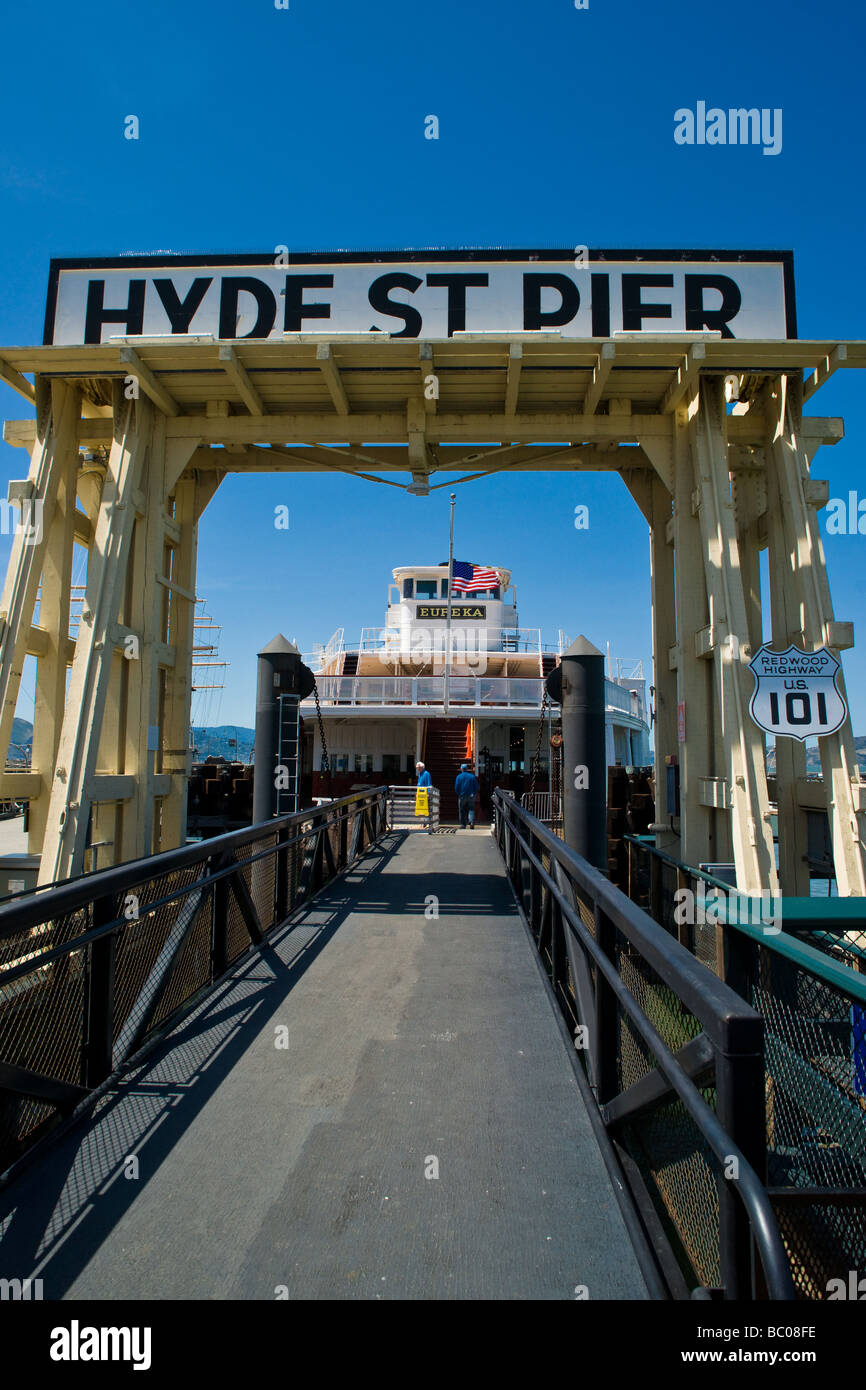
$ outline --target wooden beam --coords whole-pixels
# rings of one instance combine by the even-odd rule
[[[87,516],[76,508],[73,517],[74,539],[82,545],[89,548],[92,543],[93,535],[93,524]]]
[[[74,387],[62,382],[48,383],[40,380],[37,394],[39,434],[32,451],[29,474],[34,502],[42,504],[41,533],[34,544],[28,544],[24,531],[19,531],[12,537],[12,548],[0,605],[5,624],[0,643],[0,748],[8,748],[39,585],[50,543],[53,555],[57,534],[54,522],[56,510],[74,506],[74,489],[70,500],[65,489],[77,465],[75,430],[80,408],[80,394]]]
[[[192,603],[195,604],[196,600],[196,595],[191,591],[173,582],[161,574],[157,574],[155,577],[157,583],[174,593]]]
[[[842,343],[837,345],[833,350],[813,372],[807,376],[804,383],[803,396],[804,402],[812,396],[847,359],[848,354],[846,345]]]
[[[815,509],[808,502],[804,487],[809,475],[807,451],[802,444],[804,419],[801,423],[802,388],[799,378],[778,377],[774,401],[776,421],[770,444],[775,470],[780,512],[786,523],[785,547],[788,562],[780,579],[796,607],[796,623],[803,622],[804,647],[814,650],[826,645],[833,651],[830,641],[834,616],[821,531]],[[839,897],[866,896],[866,857],[863,846],[864,832],[854,794],[860,778],[850,719],[845,721],[839,730],[818,740]],[[845,696],[844,676],[841,666],[834,679],[841,695]]]
[[[701,367],[706,357],[706,345],[702,342],[697,342],[691,345],[665,395],[661,407],[662,415],[671,413],[697,381]]]
[[[116,774],[96,773],[88,779],[87,790],[87,796],[94,802],[104,802],[129,800],[135,795],[136,785],[136,778],[131,774]]]
[[[219,350],[219,359],[224,365],[225,370],[240,394],[251,415],[260,417],[264,415],[265,411],[261,397],[252,382],[246,369],[240,360],[234,347],[230,345],[222,345]]]
[[[182,442],[196,441],[202,444],[294,444],[315,442],[406,444],[405,414],[398,412],[353,412],[347,417],[331,413],[274,414],[259,418],[237,415],[222,419],[185,415],[173,417],[168,426],[169,454]],[[575,443],[611,440],[641,443],[650,438],[670,439],[671,431],[670,415],[649,413],[616,418],[572,412],[532,412],[510,416],[490,413],[436,414],[428,423],[427,436],[435,442],[462,444],[467,440],[499,442],[558,442],[568,438]],[[761,413],[727,417],[729,442],[760,447],[766,443],[767,423]],[[839,418],[803,417],[800,442],[835,443],[844,438],[844,424]],[[81,418],[78,425],[78,443],[92,446],[111,444],[112,433],[110,420]],[[6,421],[2,437],[13,446],[32,448],[35,437],[35,421]]]
[[[342,416],[348,416],[350,412],[350,406],[333,353],[331,343],[321,343],[317,348],[316,356],[337,413]]]
[[[43,792],[43,777],[39,771],[23,772],[0,770],[0,797],[12,800],[37,800]]]
[[[594,414],[613,366],[616,353],[616,345],[611,342],[607,342],[602,345],[601,352],[596,361],[593,371],[591,384],[588,388],[583,404],[583,411],[585,415],[590,416]]]
[[[428,343],[420,343],[419,348],[419,361],[425,412],[431,414],[437,414],[438,401],[436,397],[427,394],[428,378],[436,375],[434,363],[434,351],[432,345]]]
[[[519,343],[512,343],[509,348],[509,356],[507,369],[505,403],[505,415],[516,415],[518,401],[523,355],[523,346]]]
[[[121,346],[119,359],[133,369],[130,374],[136,376],[143,391],[164,413],[172,417],[180,416],[180,407],[167,390],[158,381],[150,369],[144,363],[133,348],[129,346]],[[111,427],[111,421],[104,421],[105,424]]]
[[[35,401],[35,388],[18,370],[12,367],[0,357],[0,380],[32,402]]]
[[[114,424],[116,432],[108,463],[93,545],[89,558],[85,606],[76,647],[51,789],[40,870],[40,883],[74,876],[82,871],[90,809],[86,791],[96,768],[99,741],[114,656],[110,637],[125,586],[135,518],[133,499],[153,433],[153,412],[149,400],[123,401],[119,390],[116,394],[117,415]],[[142,662],[128,663],[138,668]]]
[[[429,417],[425,430],[431,442],[462,443],[469,439],[496,442],[594,442],[600,440],[641,442],[645,438],[670,438],[671,425],[669,416],[652,414],[611,417],[570,412],[531,412],[514,415],[477,413],[441,414]],[[353,412],[348,417],[324,412],[271,415],[258,419],[237,415],[221,420],[181,415],[168,423],[168,439],[199,438],[202,444],[231,442],[267,444],[328,443],[351,444],[406,443],[406,412]],[[746,438],[737,442],[764,442],[759,427],[743,421]],[[103,426],[106,422],[82,422],[84,426]]]
[[[709,773],[725,780],[732,793],[732,810],[720,848],[723,855],[732,847],[739,890],[747,892],[778,891],[764,759],[764,735],[750,717],[749,706],[755,683],[747,663],[751,654],[748,613],[727,463],[726,414],[721,377],[708,377],[699,384],[699,409],[691,415],[689,425],[697,488],[700,495],[699,517],[709,621],[714,637],[714,698],[711,716],[716,757],[722,762]],[[698,574],[690,574],[686,582],[697,583]]]
[[[37,625],[31,624],[27,641],[27,654],[39,657],[47,654],[51,641],[51,635],[47,629]]]
[[[408,463],[415,484],[419,483],[435,471],[435,465],[429,450],[426,435],[427,420],[434,417],[428,417],[419,401],[409,400],[407,404],[406,431],[408,446]]]

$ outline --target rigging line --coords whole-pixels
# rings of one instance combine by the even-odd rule
[[[336,471],[340,471],[349,476],[376,482],[406,490],[409,485],[388,479],[384,479],[361,471],[344,467],[335,463],[330,466]],[[258,451],[263,452],[276,450],[276,452],[290,454],[291,451],[282,449],[278,446],[270,446],[269,450],[262,449]],[[320,467],[309,471],[323,471]]]
[[[289,457],[300,458],[298,450],[309,449],[317,463],[321,462],[319,455],[320,451],[325,451],[329,454],[335,454],[352,459],[360,463],[388,468],[393,466],[393,460],[387,460],[371,455],[366,458],[360,456],[355,450],[341,448],[335,445],[315,443],[311,445],[297,445],[289,446],[274,444],[267,446],[254,445],[253,448],[260,452],[274,452]]]
[[[498,467],[486,469],[480,472],[464,475],[451,481],[432,485],[430,491],[487,476],[503,471],[520,470],[525,464],[525,460],[520,460],[514,463],[504,464]],[[570,451],[571,445],[555,452],[548,457],[555,457],[560,453]],[[540,461],[536,459],[531,461],[536,463]]]

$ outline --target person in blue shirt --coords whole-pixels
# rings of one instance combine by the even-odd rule
[[[429,771],[427,771],[423,762],[416,763],[417,783],[417,787],[432,787],[432,780]]]
[[[468,763],[463,763],[459,774],[455,782],[455,791],[457,795],[460,822],[461,828],[466,828],[468,819],[468,829],[474,829],[475,821],[475,799],[479,789],[479,784]]]

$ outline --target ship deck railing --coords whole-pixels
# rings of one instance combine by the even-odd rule
[[[445,654],[445,631],[433,627],[428,634],[421,625],[415,622],[406,626],[396,623],[384,626],[363,628],[358,642],[346,642],[340,634],[338,642],[333,637],[326,647],[319,647],[303,658],[313,671],[321,671],[330,663],[348,653],[360,655],[378,655],[389,661],[402,657],[423,657],[428,648],[432,654]],[[468,652],[486,652],[496,655],[562,656],[562,636],[555,642],[542,641],[540,628],[498,627],[468,628],[456,619],[452,632],[451,651],[457,658]],[[436,606],[446,607],[437,601]]]
[[[440,707],[444,705],[445,676],[320,676],[316,679],[321,706],[357,706],[376,705]],[[542,702],[544,683],[541,677],[452,676],[449,680],[449,703],[454,706],[540,708]],[[605,704],[607,709],[621,714],[624,722],[639,728],[643,721],[643,710],[637,694],[605,678]],[[304,704],[312,704],[312,697],[308,697]]]

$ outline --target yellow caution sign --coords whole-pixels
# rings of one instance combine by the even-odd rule
[[[416,788],[415,816],[429,816],[429,789],[425,786]]]

